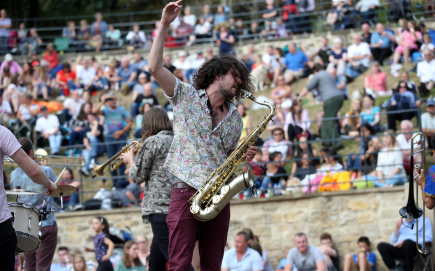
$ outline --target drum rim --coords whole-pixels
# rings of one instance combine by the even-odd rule
[[[36,213],[39,217],[40,213],[38,209],[32,205],[24,203],[14,202],[8,202],[8,207],[19,207],[27,209],[30,209]]]
[[[39,248],[41,244],[41,240],[33,235],[31,235],[31,234],[20,231],[16,231],[16,235],[25,236],[36,241],[37,245],[37,247],[33,250],[25,252],[22,253],[27,254],[32,253],[34,252],[39,249]]]

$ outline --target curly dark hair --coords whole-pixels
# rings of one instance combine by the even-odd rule
[[[240,90],[243,89],[249,92],[252,92],[253,80],[249,71],[242,62],[238,60],[231,57],[216,57],[206,62],[199,68],[197,72],[193,77],[193,83],[194,87],[198,90],[203,89],[207,89],[215,80],[216,76],[220,77],[225,75],[230,71],[232,75],[237,81],[237,77],[242,82],[237,91],[235,97],[236,99],[244,97],[244,93]]]

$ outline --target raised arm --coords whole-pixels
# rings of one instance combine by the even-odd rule
[[[176,80],[172,73],[170,71],[163,67],[163,53],[165,37],[168,30],[169,26],[178,16],[180,12],[182,7],[180,4],[183,0],[178,0],[180,1],[170,3],[164,8],[160,24],[156,34],[156,36],[150,52],[149,63],[149,71],[157,81],[167,95],[172,97],[174,95],[174,91]]]

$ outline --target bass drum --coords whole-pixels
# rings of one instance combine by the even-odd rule
[[[41,243],[39,236],[39,230],[40,214],[38,210],[34,207],[30,205],[26,204],[13,202],[9,202],[8,204],[11,214],[13,218],[13,226],[16,232],[17,240],[17,246],[15,250],[16,254],[25,253],[31,253],[36,251],[39,247]]]

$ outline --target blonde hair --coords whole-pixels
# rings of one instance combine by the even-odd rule
[[[395,131],[391,129],[389,130],[388,130],[384,132],[384,136],[390,136],[392,139],[392,143],[393,147],[395,147],[397,142],[396,143],[396,139],[394,135],[395,135]]]
[[[84,265],[83,271],[88,271],[86,263],[86,259],[85,259],[84,255],[80,254],[78,254],[74,256],[73,270],[76,271],[80,271],[82,270],[78,270],[75,266],[75,263],[76,259],[80,258],[83,261]]]

